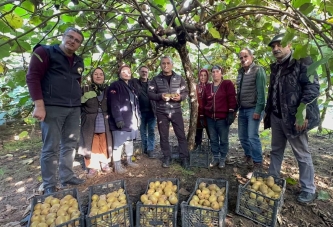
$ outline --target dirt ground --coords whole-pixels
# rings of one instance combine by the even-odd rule
[[[30,199],[39,193],[38,189],[41,184],[41,177],[39,159],[41,145],[40,132],[37,128],[21,124],[13,124],[0,127],[0,226],[21,226],[20,222],[29,212]],[[130,169],[125,175],[118,175],[113,173],[106,175],[100,175],[93,179],[87,179],[85,183],[78,187],[82,204],[86,209],[88,201],[88,186],[120,179],[124,179],[129,195],[134,207],[140,196],[146,190],[148,178],[178,178],[180,182],[180,188],[192,193],[197,178],[226,179],[229,183],[228,213],[227,215],[226,226],[244,227],[261,226],[252,221],[235,213],[236,208],[238,185],[245,182],[249,171],[236,165],[233,161],[242,156],[243,152],[240,146],[237,135],[237,125],[233,125],[230,134],[229,157],[230,163],[222,170],[218,169],[192,168],[188,171],[183,170],[177,162],[173,160],[173,165],[168,169],[161,168],[161,161],[157,159],[149,159],[141,154],[136,162],[140,165],[140,169]],[[315,179],[318,193],[322,199],[318,199],[308,206],[301,205],[296,202],[296,197],[299,192],[297,163],[289,146],[286,150],[281,176],[291,182],[296,179],[296,184],[287,184],[284,199],[284,204],[281,210],[276,226],[302,226],[306,227],[315,226],[333,226],[333,138],[315,133],[310,133],[309,140],[315,168]],[[263,131],[261,136],[265,160],[263,169],[268,170],[270,145],[270,131]],[[76,158],[74,170],[80,178],[85,178],[85,172]],[[189,195],[182,194],[179,201],[187,201]],[[28,135],[24,138],[17,136],[23,131],[27,131]],[[181,226],[180,209],[178,215],[178,226]],[[172,143],[177,144],[175,137],[171,134]],[[156,142],[156,151],[160,150],[158,142]],[[159,141],[158,132],[156,141]]]

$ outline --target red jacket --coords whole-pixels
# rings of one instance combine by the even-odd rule
[[[230,109],[235,110],[236,108],[236,96],[235,87],[231,80],[223,80],[219,86],[216,92],[217,93],[214,93],[213,88],[214,84],[209,84],[207,85],[203,96],[203,100],[204,112],[205,116],[215,119],[223,119],[227,118],[228,113]]]

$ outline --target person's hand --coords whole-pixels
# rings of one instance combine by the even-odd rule
[[[120,122],[116,122],[116,124],[117,128],[122,129],[124,125],[124,122],[122,121],[118,121]]]
[[[303,125],[299,125],[298,126],[297,121],[296,119],[295,126],[297,131],[300,132],[307,129],[308,123],[308,119],[305,119],[303,123]]]
[[[176,93],[175,96],[174,95],[171,99],[174,101],[180,101],[181,97],[180,94]]]
[[[205,117],[204,116],[200,116],[199,121],[200,119],[200,124],[202,128],[205,128]]]
[[[33,111],[32,116],[38,120],[39,121],[44,121],[46,114],[45,107],[43,106],[35,106],[34,110]]]
[[[253,119],[258,120],[260,119],[260,114],[256,113],[253,114]]]
[[[165,101],[169,101],[170,99],[171,98],[164,96],[167,94],[163,93],[162,94],[162,99]]]

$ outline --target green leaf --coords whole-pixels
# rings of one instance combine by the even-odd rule
[[[40,17],[38,16],[35,16],[31,17],[31,19],[29,21],[30,24],[35,25],[35,26],[40,24],[42,21]]]
[[[20,139],[27,137],[29,133],[27,131],[23,131],[18,135]]]
[[[2,46],[0,46],[0,59],[2,58],[9,57],[10,55],[10,46],[8,43]]]
[[[166,0],[155,0],[153,1],[156,5],[157,4],[161,6],[164,6],[166,2],[164,1]]]
[[[293,34],[295,34],[295,30],[293,29],[288,28],[282,40],[281,41],[281,45],[284,47],[286,47],[288,43],[290,43],[293,39],[295,35]]]
[[[301,58],[303,58],[307,56],[307,46],[305,46],[301,44],[298,44],[294,46],[293,58],[297,59],[297,60]]]
[[[200,16],[199,15],[195,15],[193,18],[193,19],[195,22],[199,22],[200,20]]]
[[[327,63],[330,58],[330,56],[326,56],[326,57],[321,59],[317,61],[312,63],[307,69],[307,76],[312,75],[313,75],[318,67],[323,64]]]
[[[306,3],[310,3],[312,1],[310,0],[293,0],[292,2],[292,6],[296,8],[298,8],[304,4]]]
[[[312,12],[315,7],[313,4],[309,3],[306,3],[302,5],[299,10],[305,15],[307,15]]]
[[[297,125],[303,125],[306,115],[306,104],[305,104],[301,102],[298,108],[297,107],[296,119]]]
[[[22,7],[24,9],[26,9],[28,11],[33,12],[35,11],[35,7],[34,4],[29,1],[25,1],[19,6]]]
[[[286,183],[292,185],[296,185],[297,183],[298,182],[294,179],[289,177],[287,178],[286,179]]]
[[[209,31],[211,35],[215,38],[221,38],[220,34],[215,28],[211,27],[210,29],[209,27]]]
[[[328,200],[330,199],[330,196],[328,192],[321,190],[320,190],[318,194],[318,195],[317,199],[320,200],[325,200],[323,201]]]
[[[67,22],[75,22],[75,17],[71,16],[63,15],[61,17],[62,21]]]
[[[10,26],[7,25],[4,21],[0,20],[0,32],[5,33],[7,33],[11,31]]]

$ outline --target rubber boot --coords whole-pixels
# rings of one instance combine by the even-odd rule
[[[126,173],[127,170],[126,169],[122,167],[121,162],[122,161],[115,161],[114,164],[115,173],[120,174],[122,174]]]
[[[136,163],[132,162],[132,156],[128,156],[127,159],[127,165],[130,167],[137,168],[140,166]]]

